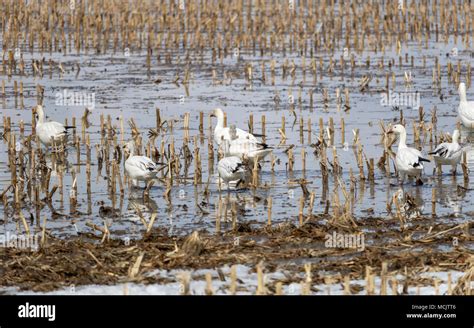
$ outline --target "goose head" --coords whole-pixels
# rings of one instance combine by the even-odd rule
[[[212,117],[216,117],[216,118],[220,119],[224,117],[224,113],[222,109],[220,108],[216,108],[210,112],[210,116]]]
[[[34,107],[33,107],[32,111],[36,116],[39,123],[42,123],[44,119],[44,112],[43,107],[42,105],[38,105]]]
[[[133,141],[128,141],[123,147],[125,158],[127,158],[134,155],[135,149],[135,145]]]
[[[389,134],[394,134],[398,136],[399,136],[399,148],[403,148],[406,147],[406,130],[404,126],[400,124],[396,124],[386,133]]]
[[[386,133],[391,134],[393,133],[397,135],[402,135],[400,134],[406,133],[405,127],[404,126],[400,124],[396,124]]]

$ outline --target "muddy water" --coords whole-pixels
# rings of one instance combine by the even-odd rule
[[[350,168],[357,175],[358,169],[352,143],[354,130],[358,129],[365,154],[377,162],[383,151],[379,121],[392,122],[399,120],[401,109],[408,124],[408,143],[413,141],[412,121],[418,119],[418,107],[401,105],[399,109],[383,104],[381,90],[385,85],[385,73],[391,72],[386,63],[393,58],[396,64],[392,69],[396,76],[395,92],[419,92],[420,105],[426,109],[425,121],[429,123],[431,110],[436,106],[438,115],[437,132],[452,132],[456,125],[458,98],[455,86],[448,84],[445,68],[448,62],[469,61],[472,54],[461,45],[430,42],[427,50],[412,46],[403,50],[415,56],[415,68],[403,60],[403,67],[398,67],[398,55],[393,52],[354,54],[357,66],[352,79],[348,63],[343,78],[338,68],[331,78],[327,72],[330,55],[318,52],[324,63],[323,77],[318,69],[318,82],[314,85],[308,59],[305,79],[299,67],[293,84],[291,75],[283,79],[281,66],[286,58],[300,67],[303,58],[294,55],[263,57],[249,53],[228,56],[223,62],[212,63],[210,55],[193,59],[188,96],[183,85],[172,82],[177,74],[184,76],[184,53],[174,54],[172,65],[153,59],[150,75],[145,67],[146,53],[137,53],[108,55],[52,56],[53,60],[61,61],[67,72],[61,78],[56,70],[51,79],[47,74],[41,79],[13,76],[14,80],[23,80],[25,90],[24,109],[20,108],[13,95],[13,80],[6,81],[7,99],[0,105],[2,116],[11,116],[13,132],[18,133],[20,119],[26,123],[26,136],[31,132],[31,108],[36,104],[35,87],[38,82],[45,88],[44,106],[49,119],[59,121],[76,117],[79,123],[85,106],[65,106],[56,103],[58,93],[77,92],[94,95],[95,100],[88,130],[92,146],[92,197],[87,198],[84,167],[78,174],[78,209],[83,215],[71,217],[67,195],[72,183],[70,171],[77,170],[76,151],[71,148],[64,181],[65,201],[61,201],[57,192],[53,200],[54,210],[65,215],[53,218],[48,207],[42,208],[41,217],[47,216],[47,230],[54,235],[66,238],[91,230],[84,224],[90,221],[102,227],[105,218],[115,238],[136,238],[142,234],[143,226],[134,209],[137,204],[148,219],[152,211],[158,214],[155,225],[165,227],[170,234],[186,233],[198,229],[215,230],[216,205],[220,197],[237,204],[239,221],[267,223],[267,197],[273,198],[272,222],[297,221],[302,190],[293,180],[303,178],[309,180],[308,189],[316,194],[315,212],[323,212],[326,199],[322,193],[320,165],[308,141],[307,120],[312,120],[311,142],[315,142],[319,134],[318,120],[322,118],[326,127],[331,116],[335,124],[335,145],[343,173],[342,178],[348,188]],[[151,190],[149,199],[144,199],[140,190],[130,191],[127,187],[123,200],[118,196],[115,202],[121,214],[113,219],[99,216],[99,205],[112,206],[103,176],[98,175],[95,145],[100,143],[100,115],[110,115],[119,132],[119,117],[123,116],[124,122],[133,117],[146,140],[146,130],[155,127],[155,110],[158,106],[163,119],[175,120],[173,130],[163,134],[157,140],[158,146],[162,139],[168,144],[173,137],[177,148],[181,147],[184,135],[183,115],[190,112],[190,137],[199,135],[199,111],[205,112],[204,138],[199,143],[202,161],[203,181],[210,181],[210,198],[203,196],[204,185],[196,187],[191,183],[175,183],[171,192],[171,204],[165,200],[163,183],[156,183]],[[254,133],[261,133],[261,115],[266,116],[266,142],[275,148],[274,155],[278,160],[273,173],[267,161],[261,171],[261,186],[258,190],[219,191],[214,170],[208,167],[209,120],[206,112],[220,106],[228,114],[228,122],[247,130],[250,113],[254,115]],[[474,210],[472,190],[458,194],[457,185],[474,188],[472,174],[470,185],[464,185],[461,167],[454,179],[446,169],[442,177],[433,176],[433,163],[428,163],[425,169],[425,185],[418,187],[407,184],[402,188],[415,198],[423,214],[431,214],[431,197],[433,187],[437,190],[437,212],[440,220],[463,222],[472,218]],[[377,168],[374,183],[357,188],[355,215],[360,217],[387,216],[386,204],[398,189],[395,176],[388,177]],[[0,155],[0,177],[1,191],[9,185],[10,174],[7,164],[6,145],[2,141]],[[432,87],[431,79],[435,56],[439,56],[443,74],[441,96]],[[341,90],[350,89],[350,111],[339,108],[336,99],[336,88]],[[22,229],[17,219],[3,214],[1,230],[15,232]],[[466,142],[468,165],[474,171],[474,153],[469,147],[472,135],[463,130],[462,139]],[[369,90],[362,93],[358,87],[361,76],[369,73],[373,75]],[[294,144],[295,165],[292,173],[287,170],[288,158],[284,150]],[[254,79],[251,84],[245,79],[244,68],[248,62],[254,66]],[[271,85],[270,61],[276,59],[277,67],[275,85]],[[286,142],[282,145],[279,130],[283,116],[286,120]],[[410,90],[404,87],[404,73],[409,71],[413,77],[413,85]],[[322,88],[328,89],[329,101],[327,108],[323,105]],[[307,151],[306,170],[302,172],[301,149]],[[341,139],[340,118],[345,119],[345,145]],[[261,81],[261,60],[266,62],[266,82]],[[299,118],[304,120],[304,141],[300,141]],[[456,59],[445,55],[457,46],[459,50]],[[40,59],[41,55],[24,53],[25,60]],[[314,107],[310,108],[309,91],[314,91]],[[371,68],[365,67],[365,59],[371,55]],[[296,117],[290,112],[292,94]],[[218,82],[213,83],[212,69],[216,70]],[[385,67],[381,70],[377,64],[384,57]],[[77,62],[81,68],[79,74],[72,70]],[[429,143],[424,143],[424,154],[431,150]],[[25,207],[23,213],[34,212],[34,207]],[[126,140],[130,137],[130,130],[125,123]],[[85,160],[85,147],[81,146],[81,159]],[[298,98],[299,83],[302,87],[301,103]],[[159,85],[152,82],[158,77],[163,80]],[[225,79],[224,72],[232,75],[232,80]],[[468,98],[474,99],[474,93],[470,88]],[[422,55],[426,56],[426,68],[422,64]],[[54,174],[50,185],[58,183]],[[332,151],[329,147],[328,156],[332,162]],[[0,212],[9,213],[1,204]],[[336,52],[334,58],[339,59],[342,54]],[[222,223],[222,230],[231,225]],[[330,190],[334,188],[332,176]],[[199,210],[196,203],[206,212]]]

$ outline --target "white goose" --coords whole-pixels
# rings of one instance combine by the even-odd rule
[[[157,173],[166,166],[159,167],[155,162],[153,162],[149,157],[143,156],[134,155],[135,151],[135,147],[133,141],[130,141],[124,145],[124,149],[128,156],[124,164],[126,173],[132,181],[134,185],[138,185],[138,181],[145,181],[146,186],[150,180],[156,178]]]
[[[218,163],[218,167],[217,167],[219,175],[224,182],[229,186],[230,182],[237,181],[237,187],[240,183],[245,181],[245,176],[247,172],[247,168],[243,161],[239,157],[233,156],[225,157],[221,159]]]
[[[441,173],[441,165],[452,165],[452,173],[455,174],[457,166],[460,162],[462,157],[463,152],[462,148],[459,144],[458,141],[460,134],[459,130],[455,129],[453,133],[451,143],[446,142],[442,143],[436,147],[434,151],[428,153],[434,157],[438,172]]]
[[[234,124],[229,127],[229,132],[230,140],[223,140],[220,146],[223,148],[224,156],[236,156],[242,159],[248,159],[252,165],[256,160],[260,161],[273,151],[273,149],[264,143],[247,139],[242,139],[237,136],[237,130]]]
[[[227,156],[237,156],[243,158],[247,158],[252,161],[258,157],[258,161],[263,160],[265,156],[272,152],[272,148],[260,141],[253,135],[241,129],[237,128],[233,124],[229,127],[224,127],[224,113],[220,108],[216,108],[211,113],[211,117],[217,117],[217,124],[214,130],[214,140],[219,146],[223,146],[223,141],[230,141]]]
[[[395,161],[398,174],[399,174],[400,181],[402,184],[406,176],[411,177],[415,177],[417,180],[417,184],[423,184],[421,179],[421,175],[423,171],[423,166],[422,162],[430,162],[429,160],[423,157],[422,153],[418,150],[407,146],[406,141],[407,134],[403,125],[397,124],[392,127],[387,133],[394,133],[399,135],[399,143]]]
[[[465,83],[460,83],[459,85],[459,89],[460,101],[458,109],[460,118],[461,118],[462,123],[466,128],[470,129],[474,129],[474,102],[470,101],[469,103],[467,100]]]
[[[33,113],[37,115],[36,132],[37,135],[42,144],[49,147],[53,142],[53,138],[55,143],[58,142],[62,143],[66,141],[67,137],[67,130],[75,127],[70,126],[65,126],[58,122],[53,121],[49,122],[45,122],[45,116],[44,111],[42,105],[38,105],[33,108]]]
[[[221,144],[223,140],[230,140],[230,127],[224,127],[224,113],[221,108],[216,108],[211,112],[210,117],[217,117],[217,124],[214,130],[214,138],[215,142],[219,145]],[[255,136],[241,129],[236,128],[236,133],[237,137],[242,139],[246,139],[250,141],[258,142]]]

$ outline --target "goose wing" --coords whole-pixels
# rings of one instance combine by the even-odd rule
[[[227,140],[231,141],[232,140],[230,130],[231,129],[227,127],[225,128],[216,128],[214,133],[214,137],[217,144],[219,145],[221,144],[223,140]],[[241,129],[237,128],[235,130],[235,134],[237,138],[237,139],[253,141],[254,142],[258,142],[257,138],[253,135]]]
[[[429,154],[439,158],[450,159],[454,157],[458,156],[462,149],[459,144],[447,143],[441,143],[441,144],[437,146],[435,150],[429,153]]]
[[[448,151],[445,157],[447,159],[452,159],[457,157],[461,155],[462,153],[462,147],[458,144],[450,143],[448,146]]]
[[[262,142],[256,141],[258,140],[253,140],[242,138],[237,138],[239,139],[232,140],[230,143],[229,152],[232,154],[240,155],[262,150],[268,149],[272,148],[266,144]]]
[[[449,151],[448,147],[448,143],[442,143],[436,147],[434,151],[428,153],[429,155],[433,155],[436,157],[446,158],[446,154],[447,155]]]
[[[239,172],[243,172],[245,170],[245,166],[240,158],[233,156],[229,157],[227,157],[222,159],[219,163],[220,168],[224,171],[229,175]]]
[[[240,139],[244,139],[255,142],[258,142],[257,138],[252,134],[241,129],[237,128],[236,130],[237,136]]]
[[[62,136],[66,134],[68,132],[67,131],[66,127],[62,124],[58,122],[46,122],[41,124],[37,125],[37,129],[43,134],[46,135],[51,138],[52,137],[57,138]]]
[[[430,162],[428,159],[424,158],[421,152],[416,149],[412,148],[402,148],[404,149],[399,149],[397,156],[399,161],[405,166],[413,168],[423,168],[422,162]]]
[[[145,156],[134,156],[128,160],[130,166],[131,165],[136,167],[139,169],[144,172],[154,172],[158,170],[158,165],[149,158]]]

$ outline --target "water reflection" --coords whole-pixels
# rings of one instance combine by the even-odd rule
[[[445,179],[439,178],[435,186],[436,190],[436,200],[440,205],[445,207],[449,209],[449,213],[456,217],[460,216],[462,212],[462,202],[466,196],[466,192],[459,192],[457,180],[457,176],[450,179]]]

